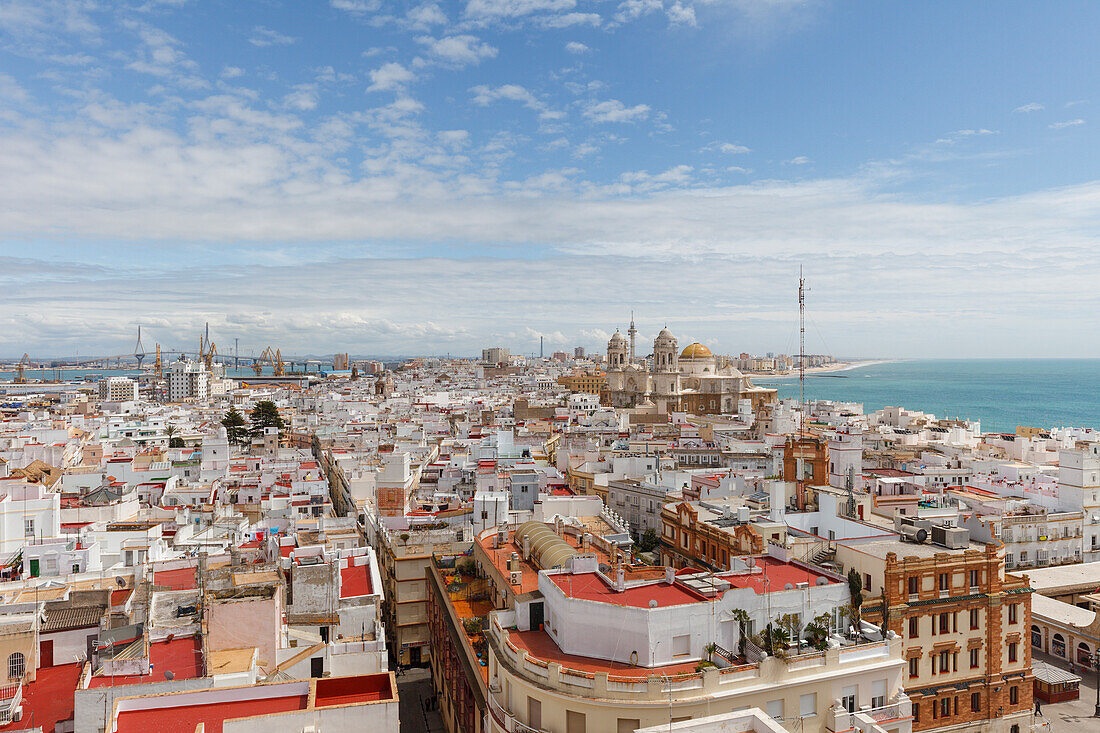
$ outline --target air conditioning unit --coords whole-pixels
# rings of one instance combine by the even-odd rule
[[[522,573],[523,572],[516,570],[510,572],[510,583],[513,585],[518,585],[521,583]]]

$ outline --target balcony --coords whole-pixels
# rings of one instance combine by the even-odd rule
[[[720,667],[706,667],[697,672],[695,661],[655,668],[637,667],[592,657],[581,657],[561,652],[552,638],[540,632],[520,632],[507,628],[515,623],[514,611],[499,611],[489,614],[488,639],[497,660],[513,674],[566,694],[609,699],[644,701],[672,700],[684,701],[721,694],[734,693],[761,680],[819,674],[823,668],[841,669],[849,665],[861,665],[900,653],[901,639],[857,643],[820,652],[793,655],[788,658],[766,657],[757,662]]]
[[[22,682],[17,684],[0,687],[0,725],[5,725],[14,720],[18,720],[18,714],[21,710],[22,696]]]
[[[857,730],[861,733],[887,733],[883,724],[889,724],[892,730],[898,733],[912,733],[912,706],[910,700],[904,693],[899,691],[894,701],[879,707],[864,707],[849,713],[840,700],[836,700],[826,713],[826,730],[832,733]]]

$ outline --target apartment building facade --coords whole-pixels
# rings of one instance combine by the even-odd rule
[[[862,611],[864,619],[883,625],[903,640],[906,693],[912,702],[914,731],[957,731],[961,733],[1020,733],[1029,728],[1032,704],[1031,648],[1027,632],[1031,624],[1031,591],[1026,576],[1005,574],[1003,548],[996,544],[974,545],[952,551],[940,546],[887,540],[838,546],[837,561],[860,573],[869,592]]]

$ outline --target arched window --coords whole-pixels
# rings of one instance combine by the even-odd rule
[[[1051,643],[1051,653],[1057,656],[1065,658],[1066,654],[1066,648],[1065,641],[1062,635],[1058,633],[1055,633],[1052,638]]]
[[[1031,629],[1031,643],[1033,647],[1041,649],[1042,647],[1042,633],[1038,626],[1032,624]]]
[[[1082,642],[1078,644],[1077,653],[1077,660],[1079,664],[1090,665],[1091,663],[1091,649],[1086,643]]]
[[[19,652],[15,652],[10,655],[8,659],[8,675],[10,680],[22,679],[25,673],[26,662],[23,654]]]

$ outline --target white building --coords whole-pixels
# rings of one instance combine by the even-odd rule
[[[1075,448],[1060,450],[1059,457],[1058,491],[1061,502],[1060,509],[1071,511],[1078,510],[1083,511],[1083,562],[1100,560],[1100,442],[1081,442],[1077,443]]]
[[[9,479],[0,482],[0,522],[0,559],[7,559],[22,549],[25,544],[56,538],[60,535],[60,494],[49,492],[42,485]]]
[[[100,401],[120,402],[125,401],[137,401],[139,396],[138,384],[135,380],[125,377],[114,376],[98,381],[98,393]]]
[[[210,373],[204,369],[202,364],[189,360],[171,363],[168,373],[168,399],[173,402],[188,399],[204,400],[209,397]]]

